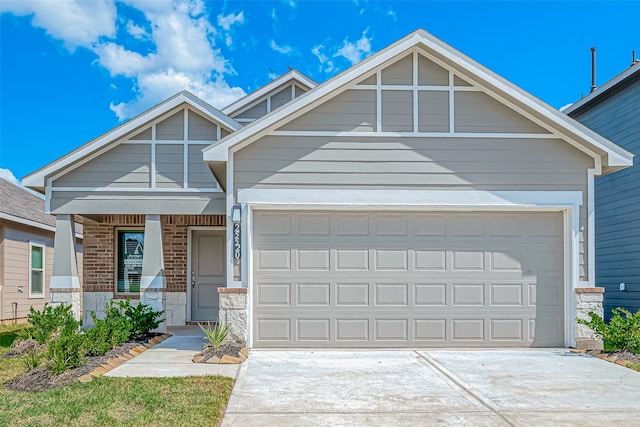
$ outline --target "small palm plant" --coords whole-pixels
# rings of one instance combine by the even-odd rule
[[[222,343],[226,340],[227,334],[231,326],[230,324],[223,324],[218,321],[213,324],[211,322],[207,322],[207,326],[206,328],[201,324],[199,325],[202,330],[206,335],[203,339],[208,341],[204,348],[210,347],[216,350],[220,347]]]

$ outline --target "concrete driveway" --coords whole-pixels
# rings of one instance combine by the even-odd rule
[[[253,351],[247,363],[243,364],[229,403],[222,426],[391,426],[418,425],[511,426],[640,425],[640,373],[585,355],[571,353],[565,350],[472,350],[468,351]]]

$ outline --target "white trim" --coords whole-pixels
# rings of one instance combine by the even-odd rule
[[[575,289],[579,282],[579,224],[580,206],[583,201],[581,191],[508,191],[496,192],[474,191],[431,191],[409,190],[404,191],[370,190],[266,190],[239,189],[238,200],[248,212],[247,219],[251,236],[253,232],[252,218],[254,209],[270,209],[293,210],[313,209],[332,210],[389,210],[401,208],[414,211],[434,210],[447,211],[521,211],[525,212],[538,211],[563,211],[564,231],[564,343],[567,347],[575,347]],[[248,288],[248,346],[253,347],[253,266],[251,256],[244,256],[248,274],[243,278],[244,286]],[[252,238],[246,240],[246,254],[253,254]],[[281,198],[288,194],[286,199]]]
[[[269,95],[266,99],[266,108],[267,114],[271,112],[271,99],[272,95]]]
[[[455,93],[453,90],[449,90],[448,95],[449,107],[448,111],[449,115],[449,124],[448,122],[449,129],[448,133],[451,135],[455,135]],[[449,88],[452,88],[454,85],[454,75],[453,71],[449,70],[448,77]]]
[[[156,192],[161,193],[166,192],[170,193],[174,192],[185,193],[219,193],[223,191],[219,188],[174,188],[157,188],[141,187],[137,188],[127,187],[51,187],[51,192],[128,192]]]
[[[30,188],[40,188],[45,186],[45,177],[61,173],[71,165],[75,167],[77,162],[92,154],[96,151],[121,139],[129,133],[144,125],[148,126],[150,121],[156,120],[158,116],[175,109],[182,105],[186,104],[205,117],[219,124],[223,124],[234,131],[240,129],[242,125],[219,111],[199,98],[188,92],[182,91],[123,124],[91,141],[72,152],[23,178],[23,185]]]
[[[237,201],[242,204],[281,206],[300,208],[307,206],[315,207],[330,204],[336,207],[340,206],[353,207],[362,206],[411,207],[411,206],[449,209],[458,207],[462,208],[473,207],[543,207],[580,206],[583,202],[582,192],[578,191],[489,191],[409,190],[345,190],[303,189],[299,190],[289,189],[239,189]]]
[[[418,98],[418,54],[415,50],[412,54],[412,76],[413,80],[412,93],[412,102],[413,126],[412,128],[414,133],[419,131]]]
[[[189,131],[188,127],[189,123],[188,116],[188,109],[184,108],[183,126],[183,188],[188,188],[189,158],[188,159],[189,153],[189,149],[188,145],[184,143],[184,141],[188,141],[188,131]]]
[[[297,70],[292,70],[247,95],[228,105],[221,110],[223,114],[239,114],[243,108],[252,108],[249,104],[267,95],[272,91],[290,82],[296,82],[300,84],[300,86],[305,86],[312,90],[318,84]]]
[[[29,244],[28,269],[28,299],[45,299],[46,290],[45,286],[46,282],[46,246],[44,243],[32,241],[30,239]],[[32,252],[34,247],[39,247],[42,251],[41,259],[42,265],[40,269],[42,272],[42,293],[33,293],[32,290],[33,283],[32,282],[32,273],[34,269],[32,267]]]
[[[152,136],[151,147],[151,154],[150,175],[150,184],[151,188],[156,188],[156,124],[154,123],[151,127]]]
[[[53,290],[61,288],[70,288],[77,289],[81,288],[79,278],[76,276],[53,276],[53,274],[49,282],[49,292],[51,293]],[[117,294],[120,295],[128,295],[126,294]],[[136,293],[131,295],[137,295]],[[71,283],[71,286],[68,284]]]
[[[216,142],[218,140],[154,140],[156,141],[148,140],[123,140],[117,145],[123,144],[130,145],[145,144],[149,144],[154,143],[157,145],[210,145]],[[216,125],[219,130],[221,127]]]
[[[307,112],[335,92],[349,89],[353,81],[396,58],[400,57],[413,49],[421,49],[426,56],[437,56],[445,58],[450,62],[449,68],[461,75],[473,85],[479,87],[498,100],[536,123],[552,131],[570,144],[594,158],[602,158],[608,162],[607,166],[632,166],[632,154],[543,103],[421,29],[397,42],[310,91],[304,96],[293,101],[255,123],[239,130],[230,136],[204,150],[203,157],[205,161],[210,160],[209,151],[223,149],[240,149],[261,137],[265,134]],[[603,150],[607,155],[598,155],[593,150]]]
[[[257,120],[253,118],[237,118],[236,121],[238,121],[240,123],[251,123]]]
[[[354,131],[271,131],[266,135],[275,136],[323,136],[378,137],[433,137],[438,138],[442,137],[447,138],[474,138],[479,139],[483,138],[502,139],[563,139],[553,134],[519,133],[461,133],[439,132],[376,132]],[[212,154],[208,156],[207,160],[212,161],[211,157],[219,151],[212,151]],[[232,150],[237,151],[234,147]]]
[[[382,96],[381,83],[382,81],[381,70],[376,71],[376,88],[375,86],[376,92],[376,126],[375,133],[379,134],[382,133]]]
[[[587,225],[588,229],[587,238],[587,243],[588,283],[590,288],[596,286],[595,277],[596,279],[595,266],[595,199],[594,182],[596,173],[596,169],[587,169]]]
[[[55,233],[56,227],[48,225],[31,220],[0,212],[0,219],[1,219],[37,228]],[[83,239],[83,233],[75,233],[75,238],[79,239]]]
[[[226,173],[227,182],[226,191],[226,245],[227,243],[226,263],[227,287],[234,287],[234,265],[233,232],[233,222],[231,221],[233,204],[235,204],[234,189],[234,169],[233,171],[234,157],[232,152],[228,158]]]
[[[421,85],[385,85],[379,85],[383,90],[406,91],[411,91],[416,89],[421,92],[427,91],[431,92],[435,91],[442,92],[454,91],[469,92],[482,92],[482,89],[471,86],[459,86],[449,85],[443,86]],[[349,85],[349,90],[374,90],[378,88],[378,85],[365,85],[355,84],[350,86]]]

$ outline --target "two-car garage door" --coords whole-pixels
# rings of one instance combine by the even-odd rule
[[[403,212],[255,211],[253,218],[253,345],[259,347],[442,347],[563,346],[563,222],[561,212],[432,212]]]

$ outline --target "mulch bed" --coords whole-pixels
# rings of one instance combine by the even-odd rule
[[[215,356],[221,358],[225,355],[233,356],[234,357],[239,357],[239,353],[242,347],[240,344],[233,342],[224,342],[216,351],[211,347],[207,347],[201,352],[197,353],[194,357],[194,363],[206,363],[211,358]]]
[[[608,357],[614,356],[616,357],[616,361],[628,361],[636,364],[640,364],[640,354],[636,354],[631,352],[625,351],[618,351],[614,352],[609,352],[603,353]]]
[[[151,333],[144,336],[139,340],[123,344],[112,349],[103,356],[86,357],[86,363],[79,367],[68,370],[59,375],[55,375],[45,366],[41,366],[22,375],[9,382],[6,387],[11,390],[22,391],[41,391],[53,388],[61,387],[73,381],[77,378],[91,372],[98,367],[110,360],[129,353],[133,348],[145,343],[151,339],[162,334]],[[28,340],[19,344],[4,355],[3,357],[21,357],[35,347],[40,346],[34,341]]]

